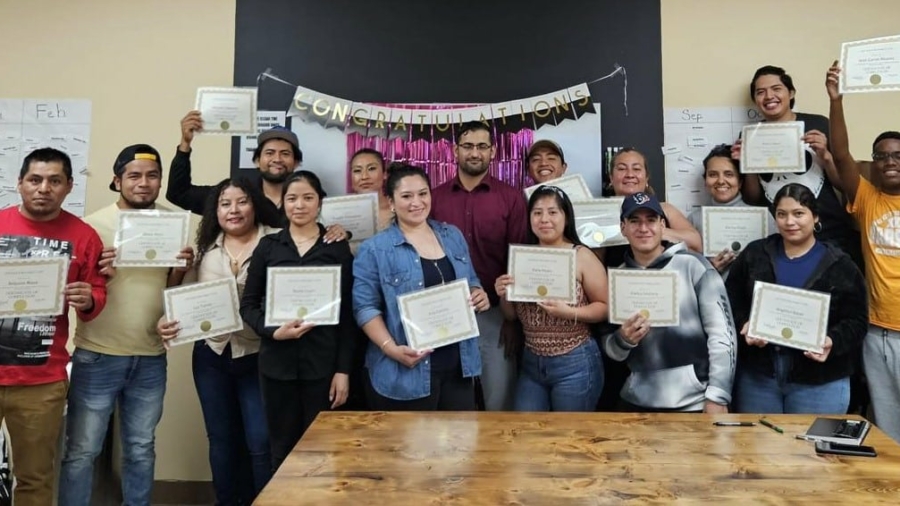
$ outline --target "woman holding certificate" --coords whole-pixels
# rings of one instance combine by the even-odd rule
[[[421,168],[405,165],[392,165],[386,184],[385,191],[396,215],[394,224],[363,243],[354,262],[353,304],[356,321],[370,339],[366,357],[368,373],[367,396],[371,407],[380,410],[413,410],[417,411],[450,410],[475,410],[474,377],[481,374],[481,360],[476,336],[433,349],[413,349],[407,329],[432,326],[437,320],[456,316],[452,312],[460,312],[464,321],[466,312],[488,310],[490,303],[475,273],[466,241],[458,228],[428,218],[431,208],[431,193],[428,177]],[[446,309],[424,314],[408,314],[407,318],[422,317],[422,321],[404,322],[398,297],[452,283],[458,280],[467,280],[470,293],[462,293],[462,311],[456,298],[447,300]]]
[[[192,357],[193,378],[200,402],[209,441],[209,458],[217,504],[251,503],[272,475],[268,433],[260,391],[258,366],[259,336],[245,324],[243,330],[195,342]],[[270,227],[282,220],[273,207],[266,204],[262,192],[245,178],[224,180],[214,187],[207,200],[197,233],[197,260],[188,276],[202,282],[234,277],[240,294],[246,281],[251,254],[261,238],[278,230]],[[179,322],[160,321],[158,331],[166,342],[179,336]],[[241,473],[242,448],[249,450],[250,473]]]
[[[515,281],[510,274],[501,275],[494,284],[501,303],[501,310],[507,320],[520,320],[525,334],[525,346],[515,394],[515,410],[520,411],[556,411],[589,412],[594,410],[603,387],[603,366],[598,344],[591,336],[590,324],[605,320],[607,316],[607,280],[604,267],[591,250],[581,244],[576,231],[573,207],[565,192],[554,186],[540,186],[531,194],[528,207],[530,219],[528,242],[544,248],[576,249],[575,287],[576,303],[572,304],[557,300],[548,299],[538,302],[507,302],[507,293]]]
[[[379,151],[369,148],[362,148],[354,153],[350,160],[351,187],[354,194],[378,193],[378,206],[377,227],[379,231],[386,229],[391,224],[393,217],[390,203],[383,190],[386,174],[384,157]]]
[[[325,193],[317,176],[311,172],[302,170],[292,173],[283,186],[282,199],[289,226],[280,232],[262,238],[252,255],[240,309],[241,316],[260,337],[259,365],[262,397],[269,431],[273,469],[277,469],[320,411],[337,408],[346,401],[356,331],[351,314],[352,264],[353,258],[347,241],[324,242],[325,229],[317,220]]]
[[[868,326],[866,287],[861,273],[847,254],[831,244],[817,239],[816,232],[821,229],[817,198],[811,190],[800,184],[787,184],[774,195],[775,217],[779,233],[751,243],[733,263],[726,285],[736,325],[741,329],[735,386],[735,408],[738,413],[846,413],[850,395],[850,377],[856,364]],[[820,347],[810,347],[800,340],[807,328],[821,329],[825,335]],[[831,301],[821,305],[821,311],[792,310],[828,296]],[[768,338],[771,342],[755,337],[763,335],[763,325],[777,323],[778,334]],[[801,295],[801,299],[787,298],[792,293]]]

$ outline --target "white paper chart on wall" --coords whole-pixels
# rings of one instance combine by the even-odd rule
[[[21,200],[17,190],[18,177],[24,157],[36,148],[53,147],[66,153],[71,157],[73,168],[73,190],[66,198],[63,208],[78,216],[83,216],[85,210],[91,118],[91,101],[80,99],[0,99],[0,208],[18,204]]]
[[[709,204],[709,196],[704,186],[702,161],[714,146],[721,144],[731,144],[740,137],[741,128],[745,125],[760,122],[763,118],[755,107],[742,106],[730,107],[694,107],[664,108],[664,141],[663,152],[665,156],[666,186],[666,201],[688,215],[694,208]]]

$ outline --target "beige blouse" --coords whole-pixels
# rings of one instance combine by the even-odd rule
[[[200,282],[210,281],[234,276],[231,269],[231,260],[223,245],[224,233],[220,233],[215,242],[204,255],[199,266],[199,272],[194,274]],[[231,354],[234,359],[259,352],[260,345],[258,336],[244,323],[243,330],[206,339],[208,346],[216,353],[221,355],[227,345],[231,342]],[[251,256],[260,238],[279,231],[280,229],[259,225],[256,237],[253,242],[247,245],[236,280],[238,288],[238,295],[241,296],[245,285]]]

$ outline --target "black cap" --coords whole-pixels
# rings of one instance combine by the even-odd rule
[[[655,196],[642,192],[638,192],[630,196],[626,196],[622,204],[620,220],[621,222],[633,215],[637,210],[644,209],[650,210],[664,219],[667,219],[659,201]]]
[[[257,145],[261,146],[266,142],[270,140],[277,139],[283,140],[291,144],[298,152],[300,151],[298,138],[294,132],[282,126],[276,126],[259,134],[257,138]]]
[[[162,172],[162,167],[161,158],[158,151],[150,145],[144,144],[136,144],[124,148],[119,154],[114,164],[113,168],[114,176],[119,177],[124,171],[127,164],[136,160],[148,160],[155,161],[160,167],[160,175]],[[110,191],[118,191],[113,180],[109,186]]]
[[[543,140],[538,140],[531,145],[526,156],[526,160],[531,158],[532,155],[539,149],[547,149],[559,156],[561,163],[565,164],[565,160],[563,152],[560,146],[552,140],[545,139]]]

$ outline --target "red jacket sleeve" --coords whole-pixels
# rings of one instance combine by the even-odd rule
[[[107,295],[106,279],[100,272],[99,262],[103,246],[99,236],[91,229],[91,235],[85,242],[85,246],[83,254],[86,260],[77,274],[77,281],[89,282],[92,286],[92,296],[94,303],[93,308],[87,312],[77,311],[78,317],[83,321],[87,322],[93,320],[105,307]]]

